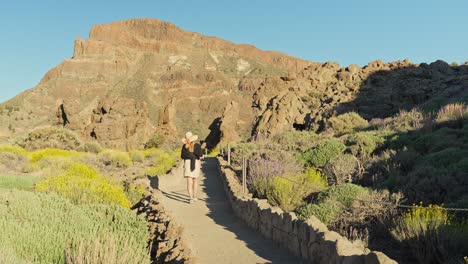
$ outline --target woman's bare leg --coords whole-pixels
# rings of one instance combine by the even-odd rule
[[[198,178],[193,178],[193,198],[197,199],[198,185]]]
[[[193,179],[191,177],[187,177],[187,189],[190,199],[193,199]]]

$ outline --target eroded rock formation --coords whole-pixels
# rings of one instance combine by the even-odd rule
[[[68,122],[65,127],[85,135],[85,139],[90,139],[90,129],[94,128],[99,142],[106,146],[113,147],[136,146],[136,140],[144,140],[147,131],[139,132],[139,127],[149,127],[139,113],[139,103],[146,103],[148,117],[152,125],[158,128],[157,132],[180,137],[185,131],[192,130],[196,132],[203,138],[209,133],[209,126],[215,118],[220,117],[227,104],[234,100],[240,105],[241,111],[238,118],[253,120],[254,116],[250,108],[250,99],[238,90],[240,80],[247,77],[276,76],[285,75],[288,71],[305,68],[309,62],[277,52],[262,51],[250,45],[239,45],[213,37],[207,37],[197,33],[185,31],[170,23],[152,19],[134,19],[94,26],[88,39],[78,38],[75,42],[73,57],[65,60],[47,73],[36,87],[10,100],[7,104],[18,106],[25,112],[33,111],[37,117],[34,122],[14,122],[13,126],[18,126],[18,130],[25,131],[39,125],[52,125],[63,126],[63,111],[57,111],[63,103]],[[109,98],[116,101],[111,105],[117,115],[100,113],[102,102],[99,98]],[[124,117],[125,121],[117,120]],[[135,116],[135,120],[129,116]]]
[[[416,65],[406,60],[388,63],[378,60],[363,67],[356,65],[341,67],[335,63],[312,63],[277,52],[261,51],[250,45],[239,45],[213,37],[207,37],[197,33],[185,31],[170,23],[149,19],[134,19],[94,26],[88,39],[77,38],[73,56],[48,72],[42,79],[38,86],[21,94],[2,105],[20,108],[19,113],[12,113],[15,117],[0,115],[0,120],[10,128],[2,133],[26,132],[34,127],[53,124],[66,127],[83,135],[85,140],[96,138],[105,146],[123,148],[139,146],[152,132],[179,139],[186,131],[195,131],[202,139],[210,135],[209,142],[236,141],[254,136],[271,136],[290,129],[321,131],[329,117],[349,111],[356,111],[365,118],[386,117],[404,109],[420,106],[434,110],[442,104],[468,96],[468,65],[451,66],[441,61],[425,64]],[[110,98],[115,115],[100,113],[102,101],[98,98]],[[24,119],[25,113],[31,113],[35,117],[29,121]],[[438,101],[434,98],[445,98]],[[150,132],[153,125],[156,129]]]
[[[106,98],[99,101],[96,108],[92,112],[90,119],[90,123],[84,128],[84,136],[89,136],[94,138],[105,145],[114,148],[130,150],[141,146],[141,143],[149,139],[153,134],[155,129],[151,123],[148,114],[146,103],[142,102],[136,102],[131,99],[120,98],[118,99]]]

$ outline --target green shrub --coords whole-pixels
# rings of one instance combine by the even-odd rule
[[[352,155],[348,154],[344,154],[337,157],[332,160],[325,166],[324,171],[327,175],[329,177],[330,181],[337,185],[342,184],[346,182],[352,182],[355,177],[354,177],[358,170],[359,162],[357,158]]]
[[[74,203],[98,203],[117,204],[126,208],[130,208],[130,203],[123,190],[122,186],[117,185],[109,179],[99,174],[97,170],[83,163],[70,163],[65,165],[65,174],[50,177],[40,182],[36,186],[36,191],[50,193],[52,192],[69,199]]]
[[[248,142],[250,143],[239,143],[232,147],[231,156],[231,162],[235,165],[241,165],[242,163],[242,158],[245,157],[248,159],[255,154],[260,152],[261,147],[260,145],[253,142]]]
[[[143,162],[145,158],[144,154],[140,151],[136,150],[132,151],[129,154],[132,161],[133,162],[139,162],[139,163]]]
[[[328,184],[326,179],[319,171],[312,168],[308,168],[304,174],[302,179],[302,183],[304,187],[308,190],[308,195],[312,192],[316,192],[321,191],[327,188]]]
[[[368,193],[368,190],[360,186],[349,183],[337,186],[334,186],[329,189],[318,194],[315,204],[307,204],[300,207],[295,211],[300,219],[308,219],[311,215],[315,215],[321,221],[328,225],[332,224],[344,210],[351,207],[356,200]]]
[[[402,110],[394,117],[390,121],[386,126],[389,129],[396,131],[405,131],[403,132],[419,129],[422,127],[425,121],[425,118],[422,112],[418,108],[414,108],[409,111]]]
[[[0,229],[0,251],[6,250],[26,262],[41,263],[67,263],[65,252],[69,252],[76,256],[80,256],[73,245],[74,241],[85,241],[84,247],[91,250],[88,254],[104,255],[108,256],[110,249],[114,248],[118,256],[132,255],[135,259],[127,263],[149,263],[149,255],[146,248],[149,237],[145,220],[141,217],[137,217],[132,213],[119,206],[113,206],[92,204],[84,205],[75,205],[63,198],[53,195],[14,190],[8,191],[0,190]],[[94,251],[90,249],[94,244],[87,244],[87,242],[100,240],[107,237],[126,238],[114,243],[103,246],[101,251],[98,246]],[[97,263],[92,261],[86,263]]]
[[[49,148],[57,149],[72,150],[78,150],[82,148],[83,144],[80,139],[74,132],[65,128],[51,127],[45,127],[43,128],[38,128],[32,131],[24,138],[19,140],[17,144],[26,149],[30,151],[33,150]]]
[[[292,211],[296,208],[303,203],[303,201],[305,190],[302,190],[303,186],[297,185],[283,178],[275,177],[271,180],[271,184],[267,190],[266,195],[268,202],[274,206],[278,206],[282,209],[287,212]],[[297,179],[297,177],[288,176],[288,178],[293,180]]]
[[[175,157],[175,155],[171,155],[163,151],[162,150],[159,154],[152,159],[153,166],[148,168],[145,170],[145,174],[149,176],[157,176],[166,174],[176,163],[177,161]]]
[[[466,171],[464,172],[468,171],[468,157],[466,158],[464,158],[459,161],[458,162],[458,163],[454,165],[455,168],[460,171]]]
[[[445,263],[460,262],[468,252],[468,226],[466,222],[461,224],[456,222],[452,219],[444,208],[436,205],[430,205],[427,209],[421,205],[406,212],[399,218],[394,221],[395,226],[391,232],[396,239],[401,242],[410,250],[420,263]]]
[[[146,194],[146,189],[144,185],[142,184],[137,184],[124,181],[122,184],[124,188],[125,193],[129,200],[130,200],[131,204],[135,204],[141,200]]]
[[[265,198],[270,181],[273,177],[283,175],[294,175],[299,173],[302,169],[291,154],[283,152],[281,158],[276,155],[269,155],[273,152],[269,152],[265,153],[256,153],[248,159],[247,187],[259,198]]]
[[[27,190],[29,190],[27,191],[33,190],[35,184],[39,182],[40,180],[38,177],[34,176],[0,176],[0,188],[10,189]]]
[[[341,204],[335,201],[328,201],[323,203],[317,204],[304,204],[296,209],[295,213],[299,219],[305,220],[309,219],[312,215],[316,217],[325,224],[329,225],[336,219],[343,209]]]
[[[313,193],[319,192],[326,188],[327,185],[325,180],[319,172],[313,169],[310,169],[304,174],[289,176],[274,177],[267,182],[266,197],[271,205],[278,206],[287,212],[295,210],[299,205],[303,204],[303,199]]]
[[[165,139],[163,136],[159,135],[154,135],[151,139],[146,142],[144,146],[145,149],[157,148],[161,146],[164,143]]]
[[[152,158],[161,155],[163,153],[165,153],[166,152],[162,150],[157,148],[148,148],[150,149],[141,150],[140,153],[146,158]]]
[[[436,168],[447,168],[452,165],[456,164],[463,159],[463,158],[468,157],[468,151],[457,148],[448,148],[441,151],[434,153],[432,153],[428,155],[423,158],[423,162],[428,165],[432,166]]]
[[[97,154],[100,153],[103,149],[101,145],[97,142],[89,142],[85,143],[83,148],[85,152],[93,153]]]
[[[303,161],[308,165],[316,168],[325,166],[329,162],[333,159],[342,154],[347,147],[340,141],[333,139],[323,142],[319,143],[318,145],[303,154],[298,154],[298,158]]]
[[[379,145],[385,141],[385,139],[373,133],[369,132],[361,132],[350,135],[347,139],[347,144],[349,149],[353,155],[358,156],[362,158],[366,158],[370,156],[376,149]]]
[[[337,136],[365,129],[369,126],[368,121],[364,119],[358,114],[354,112],[350,112],[334,117],[332,117],[328,120],[330,128],[332,128]]]
[[[312,132],[308,131],[298,131],[295,130],[291,131],[287,131],[277,135],[273,137],[272,141],[282,146],[283,149],[287,151],[293,151],[304,152],[308,150],[313,147],[315,141],[317,141],[318,135]]]
[[[460,145],[460,141],[457,129],[442,128],[438,130],[431,133],[426,133],[419,135],[415,135],[414,140],[414,144],[411,144],[414,148],[416,150],[422,154],[427,154],[427,153],[440,151],[450,147],[457,147]]]
[[[285,169],[283,165],[280,161],[267,158],[263,158],[262,156],[258,155],[253,155],[248,161],[247,184],[248,188],[256,197],[261,199],[266,198],[267,191],[271,184],[270,182],[275,176],[284,175],[285,173]]]
[[[355,200],[361,195],[366,194],[368,190],[361,186],[353,184],[348,183],[343,185],[338,186],[334,186],[327,190],[319,194],[318,199],[318,203],[328,200],[332,200],[336,201],[340,203],[346,207],[350,207]]]
[[[398,152],[395,156],[393,160],[395,165],[403,172],[406,173],[410,172],[414,167],[416,163],[420,157],[419,153],[413,150],[404,150],[399,152]]]
[[[115,150],[107,149],[105,150],[104,150],[98,154],[99,159],[106,165],[111,165],[117,167],[128,167],[132,165],[132,161],[128,153],[126,152]]]

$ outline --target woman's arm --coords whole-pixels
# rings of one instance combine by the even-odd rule
[[[203,155],[201,145],[198,143],[196,143],[194,147],[194,153],[198,160],[199,159],[203,157]]]

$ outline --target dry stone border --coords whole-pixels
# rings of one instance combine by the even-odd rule
[[[244,196],[242,192],[242,187],[235,172],[230,167],[226,166],[223,159],[218,158],[220,173],[226,193],[235,214],[249,226],[258,231],[264,236],[275,241],[282,246],[286,248],[295,255],[300,257],[313,263],[322,263],[327,264],[331,263],[344,264],[385,264],[398,263],[379,251],[371,251],[358,242],[353,243],[335,232],[330,230],[320,221],[314,217],[306,221],[299,220],[294,213],[286,213],[278,207],[273,207],[264,199],[256,199],[250,194]]]
[[[137,210],[138,215],[143,214],[148,224],[148,228],[151,234],[149,242],[149,247],[151,258],[153,264],[172,263],[180,263],[193,264],[197,263],[183,237],[183,228],[174,221],[172,216],[164,207],[160,202],[162,194],[157,190],[151,190],[147,196],[134,206]]]

